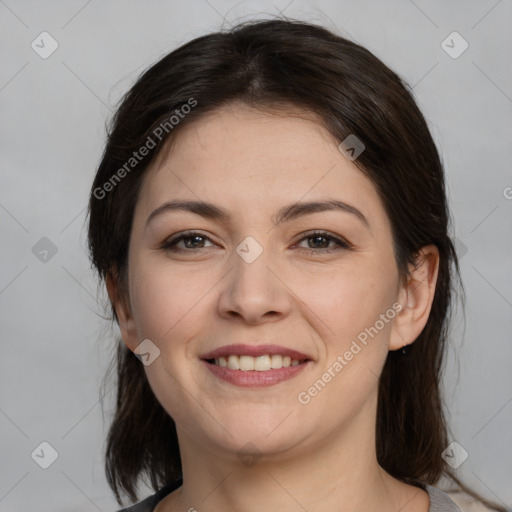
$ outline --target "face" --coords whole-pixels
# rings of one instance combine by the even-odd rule
[[[216,452],[233,455],[249,441],[267,455],[309,450],[362,417],[370,427],[376,401],[378,378],[391,345],[396,342],[395,324],[400,288],[389,219],[372,182],[340,152],[337,141],[314,118],[265,114],[234,103],[180,129],[168,154],[157,159],[147,173],[135,210],[129,252],[129,305],[120,322],[123,339],[133,351],[144,340],[150,340],[156,359],[144,368],[155,395],[176,423],[179,433]],[[191,211],[166,204],[178,201],[209,202],[225,215],[201,215],[206,209]],[[338,202],[337,208],[288,208],[291,204]],[[255,364],[259,370],[235,370],[237,364],[249,369]],[[224,353],[229,367],[218,357]],[[288,367],[287,354],[294,363]]]

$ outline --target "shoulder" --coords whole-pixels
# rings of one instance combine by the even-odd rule
[[[480,502],[472,498],[472,497],[461,491],[443,491],[436,487],[427,484],[426,489],[429,495],[431,503],[429,510],[429,512],[439,512],[443,511],[450,512],[491,512],[495,509],[490,509]]]
[[[155,501],[156,494],[155,494],[127,508],[120,509],[118,512],[152,512],[157,504]]]
[[[448,494],[453,501],[458,505],[462,512],[493,512],[494,509],[490,509],[480,502],[474,499],[470,496],[463,492],[458,491],[456,492],[448,492]]]
[[[153,512],[158,503],[165,497],[183,484],[181,479],[175,482],[168,484],[160,489],[154,494],[135,504],[116,512]]]
[[[449,495],[440,489],[431,485],[426,485],[425,488],[429,496],[430,501],[429,512],[462,512],[462,511]]]
[[[125,507],[117,512],[153,512],[155,508],[158,503],[162,498],[159,494],[163,491],[161,490],[156,493],[137,503],[126,508]]]

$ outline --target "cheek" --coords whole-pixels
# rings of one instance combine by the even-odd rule
[[[214,284],[199,278],[197,272],[180,272],[176,269],[164,264],[155,265],[150,263],[145,266],[139,263],[137,272],[133,274],[132,303],[134,317],[140,339],[149,339],[160,349],[160,355],[153,363],[144,368],[149,382],[154,394],[167,412],[177,422],[189,423],[191,416],[198,422],[207,424],[209,416],[190,399],[187,389],[197,389],[195,371],[191,365],[199,363],[188,358],[187,351],[191,340],[199,338],[207,318],[206,308],[211,308],[207,294]]]
[[[131,290],[133,313],[139,335],[153,339],[158,345],[158,340],[162,340],[172,335],[175,339],[175,333],[186,319],[189,314],[194,314],[194,310],[200,307],[200,301],[211,287],[203,281],[194,280],[193,274],[189,276],[165,265],[149,265],[145,266],[139,265],[137,273],[133,275],[133,286]]]
[[[372,326],[392,305],[396,298],[395,289],[394,273],[392,268],[379,267],[367,261],[357,265],[336,268],[295,279],[292,287],[297,296],[318,319],[318,326],[340,349],[350,339],[355,338],[359,333]],[[389,327],[388,323],[383,329],[379,322],[379,330],[386,331]]]
[[[378,379],[386,360],[389,344],[389,336],[395,311],[392,307],[395,298],[390,292],[391,286],[370,277],[371,272],[357,275],[331,275],[329,279],[317,281],[323,283],[323,294],[317,290],[309,295],[310,300],[307,304],[322,321],[316,321],[315,327],[325,351],[320,365],[306,386],[298,390],[297,398],[300,404],[307,405],[313,417],[324,417],[326,424],[330,425],[352,416],[365,405],[370,398],[375,399],[378,386]]]
[[[370,261],[325,275],[317,275],[308,284],[304,281],[301,296],[308,297],[307,306],[321,321],[315,320],[316,333],[321,336],[320,344],[324,350],[323,359],[308,388],[301,389],[300,402],[315,401],[314,411],[342,401],[347,412],[356,410],[375,390],[389,350],[389,337],[395,312],[392,306],[395,301],[395,272],[393,266],[376,265]],[[322,414],[331,415],[329,411],[323,411]]]

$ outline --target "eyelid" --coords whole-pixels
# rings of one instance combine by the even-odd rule
[[[347,240],[347,239],[339,235],[337,235],[326,230],[317,229],[307,232],[299,234],[301,238],[298,239],[297,243],[309,238],[316,236],[323,236],[330,240],[334,241],[335,243],[339,244],[339,248],[351,249],[354,245]],[[313,249],[306,249],[306,250],[318,252],[329,252],[333,250],[332,248],[330,249],[321,249],[317,250]]]
[[[188,231],[180,232],[165,239],[163,243],[161,244],[160,248],[166,249],[173,245],[178,243],[183,239],[190,238],[196,235],[200,236],[208,240],[213,243],[214,243],[210,236],[202,233],[196,230],[190,230]],[[192,252],[192,250],[185,249],[185,251]]]
[[[315,236],[323,236],[328,240],[333,242],[337,245],[334,247],[321,249],[307,248],[298,248],[300,250],[318,253],[320,254],[333,252],[337,250],[351,250],[354,246],[345,238],[339,235],[334,234],[326,230],[317,229],[302,233],[301,233],[299,238],[292,247],[294,247],[302,241]],[[209,235],[204,234],[196,230],[190,230],[175,234],[168,238],[161,244],[159,248],[165,251],[182,252],[186,252],[193,253],[206,248],[188,249],[175,248],[177,244],[184,239],[191,238],[197,235],[215,244]]]

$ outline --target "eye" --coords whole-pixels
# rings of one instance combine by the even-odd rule
[[[197,232],[187,232],[179,235],[165,242],[164,243],[161,248],[167,250],[178,252],[192,252],[188,249],[199,249],[204,248],[204,241],[210,240],[208,237]],[[178,247],[178,244],[183,241],[185,249]]]
[[[299,242],[307,241],[309,246],[305,249],[312,249],[312,253],[329,253],[337,250],[344,249],[349,249],[352,247],[350,243],[340,238],[334,236],[326,232],[320,231],[315,231],[302,238]],[[335,244],[334,247],[328,245],[332,242]],[[316,247],[311,247],[311,245],[316,246]],[[318,248],[318,246],[319,245],[322,247]]]
[[[343,249],[349,249],[353,246],[345,240],[332,235],[323,231],[315,231],[308,234],[298,241],[300,243],[307,240],[309,247],[301,247],[305,250],[309,249],[311,253],[328,253]],[[198,232],[184,232],[164,242],[160,248],[166,251],[179,252],[197,252],[197,250],[206,248],[205,242],[211,242],[210,238]],[[183,241],[183,247],[178,246]]]

